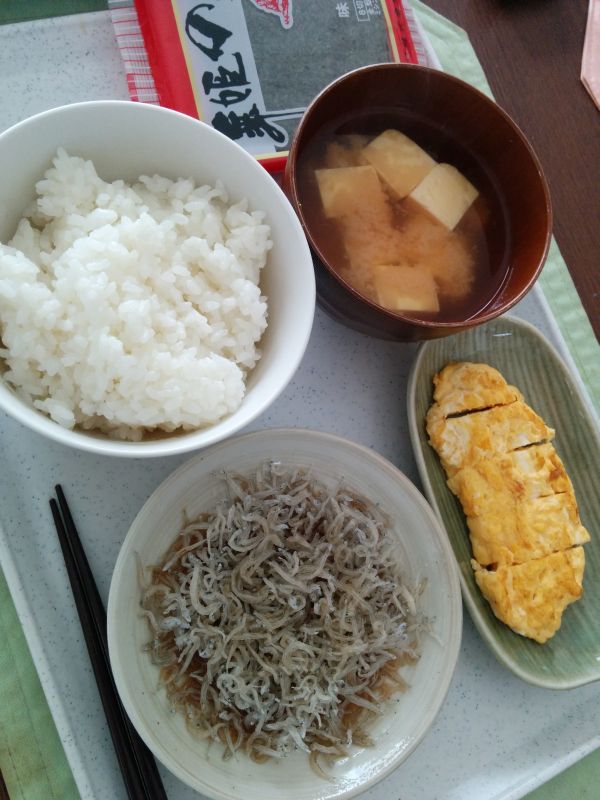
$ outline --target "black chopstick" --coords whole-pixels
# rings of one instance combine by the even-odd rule
[[[9,793],[8,795],[8,790],[4,781],[1,771],[0,772],[0,800],[10,800]]]
[[[50,499],[50,505],[96,681],[128,796],[132,800],[166,800],[166,794],[154,758],[135,730],[124,709],[118,695],[109,662],[106,624],[106,613],[96,585],[62,488],[58,485],[55,489],[58,500]]]

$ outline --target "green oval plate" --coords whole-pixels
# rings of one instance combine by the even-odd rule
[[[420,347],[409,378],[407,401],[410,435],[425,494],[444,525],[458,563],[464,601],[479,632],[500,661],[523,680],[541,687],[556,689],[572,688],[600,679],[600,439],[597,419],[571,373],[555,349],[535,327],[515,317],[505,317],[451,337],[427,342]],[[436,454],[428,443],[424,422],[426,412],[432,402],[432,377],[449,361],[484,362],[498,369],[507,381],[520,389],[529,405],[556,431],[555,445],[573,482],[583,523],[590,532],[591,541],[584,546],[586,557],[583,596],[564,611],[561,629],[543,646],[516,634],[497,619],[476,585],[470,564],[471,550],[465,519],[458,501],[447,487],[444,473]]]

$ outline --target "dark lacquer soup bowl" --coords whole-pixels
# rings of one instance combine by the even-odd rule
[[[497,104],[472,86],[440,71],[412,65],[377,64],[348,73],[325,88],[307,108],[293,140],[284,177],[284,188],[302,223],[313,253],[319,303],[332,317],[356,330],[384,339],[409,341],[445,337],[491,320],[511,308],[531,289],[543,266],[551,239],[552,213],[548,187],[536,154],[519,128]],[[439,217],[430,219],[425,180],[403,200],[409,185],[395,195],[395,158],[412,168],[412,141],[427,164],[461,175],[451,192],[434,180],[433,210]],[[426,261],[426,281],[451,299],[434,312],[421,297],[422,288],[418,279],[416,308],[404,308],[397,297],[407,292],[402,276],[417,278],[411,268]],[[416,224],[410,213],[392,235],[398,251],[386,247],[388,209],[378,210],[382,195],[401,210],[419,208],[421,216]],[[363,261],[369,258],[377,267],[376,279],[391,271],[394,283],[390,305],[388,287],[374,293],[360,282]],[[459,222],[445,220],[450,229],[440,228],[439,219],[455,212],[467,185],[477,197]],[[463,295],[458,303],[464,270],[455,253],[463,251],[473,273],[469,278],[470,296]],[[405,142],[409,138],[409,156],[388,148],[388,140]],[[433,231],[441,243],[419,239],[420,230]],[[350,210],[359,214],[358,228],[349,215]],[[383,189],[371,191],[378,178]]]

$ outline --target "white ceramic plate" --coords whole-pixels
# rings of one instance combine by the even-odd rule
[[[113,574],[108,605],[108,634],[112,669],[124,706],[141,736],[159,760],[183,781],[209,797],[230,800],[282,800],[331,800],[351,797],[384,777],[408,756],[429,730],[445,697],[456,664],[462,628],[462,612],[458,575],[450,546],[434,514],[414,485],[386,460],[367,449],[338,437],[310,431],[281,429],[263,431],[227,441],[183,465],[154,492],[136,518],[124,542]],[[180,715],[170,712],[165,693],[158,689],[158,671],[142,648],[149,637],[146,621],[139,616],[140,589],[137,576],[136,552],[145,566],[157,563],[180,530],[183,510],[191,517],[214,506],[224,493],[222,469],[246,473],[272,458],[286,465],[308,467],[314,476],[333,486],[342,478],[391,515],[398,544],[398,555],[406,566],[407,575],[428,580],[423,597],[423,612],[433,623],[433,636],[423,636],[421,659],[405,674],[411,689],[393,699],[373,731],[375,747],[353,750],[351,756],[339,762],[332,772],[334,780],[328,783],[312,772],[305,753],[292,753],[280,763],[255,764],[244,756],[223,761],[221,748],[191,738]]]

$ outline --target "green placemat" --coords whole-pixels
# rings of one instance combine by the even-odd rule
[[[3,643],[0,649],[0,766],[12,800],[78,800],[79,796],[30,655],[3,575],[0,572],[0,636]],[[541,277],[541,285],[596,407],[600,408],[600,350],[558,248],[553,244],[550,255]],[[486,79],[468,39],[463,31],[416,0],[413,5],[445,69],[490,93]],[[598,750],[528,796],[527,800],[596,800],[600,783],[600,752]],[[0,24],[77,12],[106,9],[106,0],[0,0]]]
[[[107,6],[107,0],[0,0],[0,24],[6,24],[86,12],[106,10]]]
[[[32,660],[10,596],[4,575],[0,572],[0,678],[0,766],[11,800],[78,800],[79,796]]]
[[[586,757],[538,789],[529,794],[524,800],[576,800],[598,800],[600,781],[600,750],[597,750]]]

